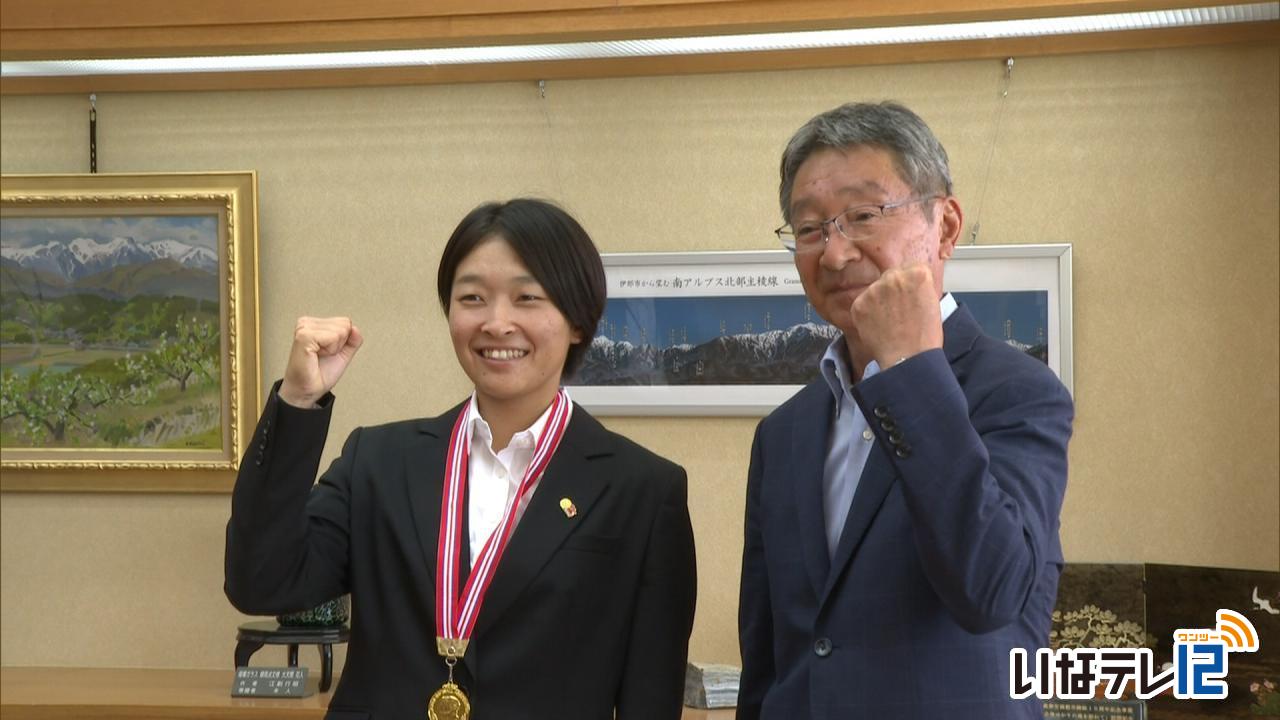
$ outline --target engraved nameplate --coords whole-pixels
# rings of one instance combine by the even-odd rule
[[[1147,720],[1146,703],[1142,700],[1121,700],[1099,699],[1075,700],[1054,699],[1044,701],[1044,720]]]
[[[251,696],[256,697],[306,697],[312,694],[307,688],[308,667],[237,667],[231,695],[235,697]]]

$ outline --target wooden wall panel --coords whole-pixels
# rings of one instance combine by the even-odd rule
[[[1142,562],[1280,570],[1280,153],[1280,43],[1018,58],[1010,80],[996,59],[786,71],[550,81],[542,94],[534,81],[282,91],[99,94],[99,171],[258,170],[263,390],[282,373],[298,314],[356,317],[367,340],[340,386],[323,467],[355,426],[440,413],[469,393],[434,295],[435,271],[444,242],[458,220],[479,202],[530,194],[563,202],[606,252],[776,249],[778,156],[789,135],[812,114],[851,99],[895,98],[921,113],[947,147],[968,230],[981,223],[980,243],[1073,243],[1076,419],[1061,536],[1069,562]],[[0,656],[3,665],[230,668],[238,615],[221,594],[227,495],[4,493],[0,495]],[[605,424],[685,466],[699,559],[699,597],[692,658],[737,663],[736,612],[745,480],[755,418],[607,418]],[[88,169],[87,98],[82,95],[0,97],[0,172],[82,172]],[[284,652],[262,649],[254,663],[284,665]],[[315,672],[315,650],[302,653]]]
[[[981,40],[805,50],[583,60],[352,69],[171,74],[106,75],[1,79],[0,95],[129,92],[296,89],[578,79],[808,69],[1035,56],[1269,42],[1280,39],[1280,21],[1232,25],[1128,31],[997,40]]]
[[[321,49],[363,49],[630,38],[968,21],[1122,12],[1185,7],[1188,3],[1174,0],[810,0],[566,0],[464,2],[460,0],[426,3],[409,0],[371,0],[360,3],[296,0],[209,0],[199,3],[176,3],[163,0],[8,0],[0,5],[0,57],[6,60],[282,52],[297,52]],[[1203,5],[1228,4],[1222,0],[1210,0]]]

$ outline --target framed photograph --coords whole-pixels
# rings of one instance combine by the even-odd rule
[[[763,416],[818,376],[818,359],[839,332],[820,317],[806,299],[789,251],[780,251],[605,254],[609,301],[596,335],[580,369],[567,383],[574,400],[601,415],[720,415]],[[1071,245],[960,246],[946,267],[945,288],[970,309],[986,333],[1044,361],[1071,391]]]
[[[258,327],[256,177],[252,172],[186,174],[3,175],[0,179],[0,469],[0,489],[7,491],[119,491],[228,492],[261,405]]]

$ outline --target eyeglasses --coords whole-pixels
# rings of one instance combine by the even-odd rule
[[[806,221],[794,228],[789,224],[785,224],[774,231],[783,246],[794,253],[802,254],[821,251],[827,244],[829,237],[828,226],[833,225],[842,236],[851,240],[863,239],[874,235],[882,228],[885,218],[895,215],[902,209],[913,204],[940,199],[940,195],[914,197],[887,204],[869,204],[853,206],[826,221]]]

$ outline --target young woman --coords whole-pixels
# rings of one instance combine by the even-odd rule
[[[603,265],[588,235],[572,217],[548,202],[522,199],[479,206],[464,218],[447,243],[438,272],[438,290],[459,364],[476,387],[470,398],[443,415],[355,430],[340,455],[312,488],[333,408],[333,389],[364,339],[348,318],[300,318],[284,378],[272,391],[235,485],[226,549],[226,594],[239,610],[253,615],[306,609],[345,593],[352,594],[352,632],[345,666],[326,715],[331,720],[471,717],[477,720],[517,718],[678,718],[696,593],[695,559],[684,469],[607,430],[569,399],[559,381],[580,363],[605,306]]]

